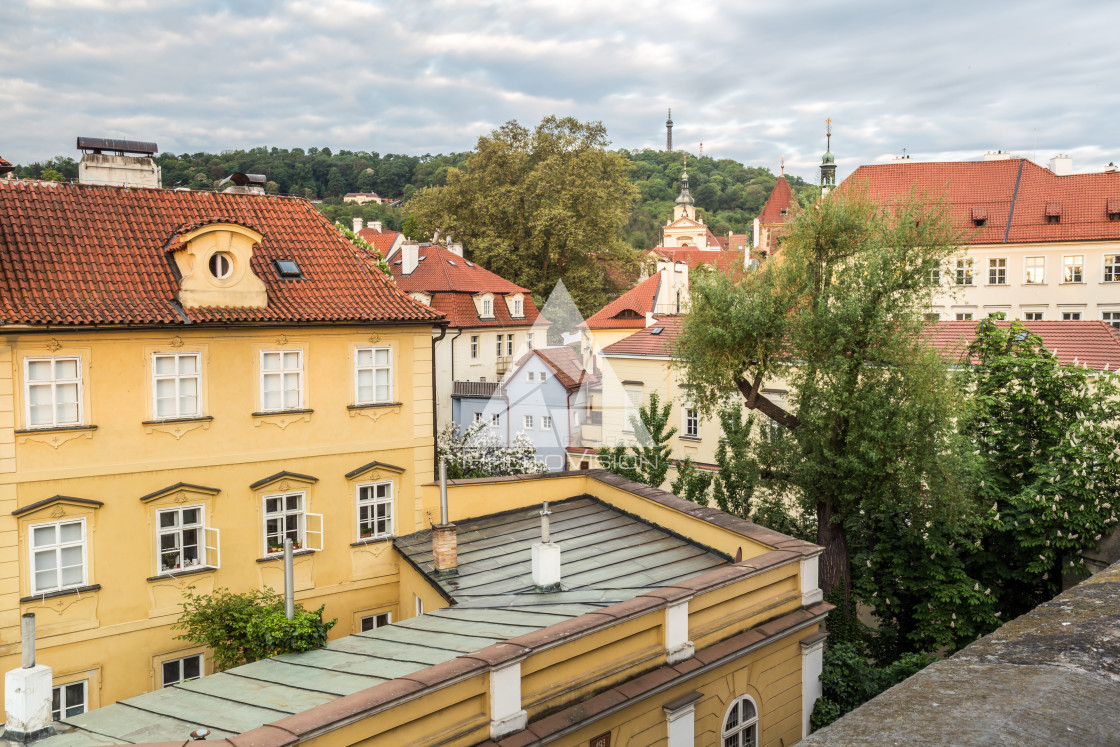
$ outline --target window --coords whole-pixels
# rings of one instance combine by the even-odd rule
[[[531,430],[533,427],[534,419],[532,415],[523,415],[523,426],[525,430]]]
[[[757,724],[758,720],[757,710],[753,701],[749,696],[742,696],[734,701],[725,718],[722,731],[722,747],[756,747],[758,734]]]
[[[481,422],[482,418],[482,413],[480,412],[474,412],[473,415],[473,422]]]
[[[1106,311],[1102,313],[1102,320],[1114,327],[1120,328],[1120,312],[1116,311]]]
[[[491,298],[484,298],[481,303],[482,310],[481,317],[493,317],[493,302]]]
[[[698,409],[692,408],[685,408],[684,413],[684,429],[686,437],[695,438],[699,438],[699,426],[700,422]]]
[[[355,368],[355,381],[356,387],[355,404],[366,404],[389,403],[392,398],[392,380],[391,349],[387,347],[361,348],[356,350]]]
[[[500,426],[500,413],[495,412],[491,414],[490,418],[490,422],[492,426]]]
[[[523,299],[519,298],[515,298],[512,303],[513,311],[513,316],[518,317],[523,317]]]
[[[76,716],[86,712],[87,708],[87,680],[82,681],[70,683],[52,688],[52,718],[56,721],[66,718]]]
[[[534,332],[527,332],[527,346],[529,350],[533,349],[534,336]]]
[[[512,356],[514,351],[514,335],[511,333],[506,335],[506,352],[507,356]]]
[[[285,538],[293,540],[293,550],[307,549],[322,550],[322,514],[307,514],[305,506],[306,497],[303,492],[264,496],[264,534],[266,554],[275,555],[283,552],[283,542]],[[316,542],[310,542],[310,535],[315,535]]]
[[[78,587],[86,585],[86,542],[85,519],[30,526],[30,544],[32,576],[31,583],[32,594],[36,594]]]
[[[1120,281],[1120,255],[1104,255],[1104,282],[1116,282]]]
[[[1045,257],[1027,257],[1025,260],[1025,282],[1028,284],[1043,284],[1045,281]]]
[[[203,654],[197,654],[191,656],[164,661],[161,666],[162,672],[162,687],[168,687],[179,683],[197,679],[203,676]]]
[[[391,612],[385,612],[369,616],[362,617],[360,621],[360,632],[367,632],[391,624]]]
[[[1084,255],[1071,255],[1063,257],[1063,282],[1070,283],[1079,283],[1083,282],[1083,277]]]
[[[496,337],[496,358],[502,358],[503,342],[503,335],[499,333]]]
[[[552,429],[552,420],[553,420],[551,416],[542,416],[541,421],[541,430],[548,431]]]
[[[632,420],[640,420],[639,412],[642,396],[642,385],[624,384],[624,388],[626,397],[624,403],[624,409],[623,432],[630,433],[634,431]]]
[[[941,286],[941,269],[939,265],[938,267],[930,268],[928,278],[931,286]]]
[[[418,595],[414,595],[415,603],[415,611],[417,616],[424,614],[424,602]]]
[[[1042,321],[1044,318],[1044,312],[1038,311],[1032,312],[1024,312],[1024,320],[1029,321]]]
[[[201,415],[200,382],[200,356],[196,353],[183,353],[181,354],[154,354],[152,363],[153,377],[153,411],[155,419],[196,417]]]
[[[988,284],[993,285],[1007,285],[1007,262],[1006,258],[991,258],[988,262],[989,271]]]
[[[79,357],[62,357],[58,358],[29,358],[25,360],[26,405],[27,423],[29,428],[64,427],[82,424],[81,389],[81,363]]]
[[[358,485],[358,515],[359,535],[360,539],[378,538],[392,536],[393,532],[393,486],[392,481]]]
[[[231,255],[225,252],[215,252],[209,259],[208,266],[211,274],[217,279],[226,279],[232,274],[233,264]]]
[[[261,351],[261,406],[263,411],[277,411],[301,408],[303,403],[302,380],[302,351],[275,351],[269,352]]]
[[[939,321],[941,316],[940,312],[930,312],[923,314],[923,320],[933,322]]]
[[[206,536],[208,531],[204,525],[204,510],[202,506],[191,506],[157,511],[157,536],[159,552],[157,573],[164,573],[199,566],[210,565],[206,561],[207,549],[217,550],[217,543],[215,539],[212,549],[206,546]],[[215,537],[218,530],[209,530]]]
[[[955,319],[958,321],[969,321],[973,320],[973,313],[969,312],[957,312],[955,315]]]
[[[973,285],[972,259],[957,259],[955,270],[955,285]]]
[[[527,374],[527,381],[532,382],[535,380],[535,372],[533,371],[528,371]]]
[[[1062,321],[1082,321],[1082,312],[1078,311],[1070,311],[1068,312],[1062,312]]]
[[[479,335],[472,335],[470,338],[470,357],[473,359],[477,359],[479,355]]]

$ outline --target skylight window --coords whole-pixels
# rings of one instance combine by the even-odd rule
[[[298,264],[295,260],[285,259],[278,259],[273,262],[279,275],[284,278],[303,278],[302,272]]]
[[[472,268],[476,266],[471,262],[469,261],[465,261],[467,266],[472,267]]]
[[[664,331],[664,327],[655,327],[650,330],[650,335],[655,336],[660,335]]]
[[[456,262],[452,260],[447,260],[448,264],[449,264],[453,266],[457,266]]]

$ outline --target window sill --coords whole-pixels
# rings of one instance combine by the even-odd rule
[[[214,420],[213,416],[194,416],[190,417],[171,418],[142,421],[142,425],[148,426],[168,424],[183,423],[210,422]]]
[[[38,601],[49,598],[99,591],[101,588],[101,584],[93,584],[65,589],[39,593],[24,597],[19,600],[20,603],[29,603]]]
[[[1042,282],[1044,283],[1027,283],[1025,282],[1021,284],[1021,287],[1044,287],[1049,284]]]
[[[260,411],[251,413],[252,417],[268,417],[290,415],[311,414],[315,411],[312,409],[284,409],[286,410],[266,411]]]
[[[15,430],[14,434],[19,435],[55,433],[78,432],[91,432],[97,430],[98,426],[94,425],[75,425],[71,426],[50,426]]]
[[[702,441],[702,437],[698,436],[679,435],[679,439],[683,441],[698,442]]]
[[[216,571],[218,568],[211,566],[200,566],[187,569],[183,569],[172,571],[167,571],[155,576],[149,577],[146,580],[150,582],[164,580],[172,580],[183,576],[192,575],[208,572]]]
[[[256,562],[261,563],[272,561],[279,561],[283,560],[283,552],[256,559]],[[320,551],[313,549],[301,549],[293,552],[293,557],[297,557],[315,553]]]
[[[351,547],[359,547],[374,544],[394,541],[395,535],[386,535],[378,537],[364,538],[350,544]]]
[[[347,406],[347,410],[358,410],[376,408],[383,408],[398,407],[402,406],[402,402],[386,402],[382,403],[369,403],[349,405]]]
[[[1061,285],[1085,285],[1088,284],[1084,281],[1064,281],[1058,284]]]

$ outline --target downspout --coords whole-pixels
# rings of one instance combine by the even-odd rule
[[[433,444],[433,480],[437,478],[439,461],[438,446],[438,430],[436,413],[438,412],[438,399],[437,384],[436,361],[436,347],[437,343],[443,340],[447,331],[447,325],[440,325],[440,333],[438,337],[432,337],[432,365],[431,369],[432,389],[433,417],[432,422]]]

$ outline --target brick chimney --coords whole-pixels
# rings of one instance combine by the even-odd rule
[[[446,462],[441,459],[439,467],[440,498],[441,504],[441,524],[432,526],[432,542],[435,571],[437,575],[457,575],[457,529],[455,525],[449,522],[446,476]]]

